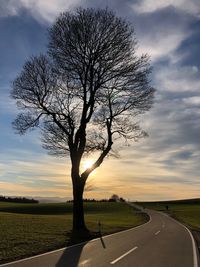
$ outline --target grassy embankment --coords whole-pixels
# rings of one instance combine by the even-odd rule
[[[72,203],[40,204],[20,204],[0,202],[0,263],[7,262],[12,260],[21,258],[41,253],[66,246],[70,239],[70,232],[72,225]],[[86,222],[89,229],[94,232],[98,232],[98,222],[101,221],[101,230],[103,235],[136,226],[145,222],[148,220],[143,214],[134,213],[133,208],[123,203],[98,203],[85,203]]]

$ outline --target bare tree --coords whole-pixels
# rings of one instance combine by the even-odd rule
[[[13,123],[18,133],[23,134],[29,129],[40,127],[42,134],[43,147],[48,150],[50,154],[57,156],[64,156],[69,155],[71,160],[71,175],[73,187],[73,230],[87,230],[84,220],[83,201],[84,186],[88,177],[94,169],[98,168],[111,150],[114,141],[120,138],[131,139],[137,139],[145,135],[135,120],[136,116],[148,111],[152,105],[154,90],[149,84],[148,78],[150,71],[147,55],[136,56],[136,43],[133,27],[123,19],[116,16],[112,11],[99,9],[79,9],[73,12],[62,13],[49,31],[49,43],[47,55],[42,55],[32,58],[26,62],[21,73],[14,81],[11,96],[16,99],[19,107],[22,111]],[[81,173],[80,168],[81,161],[86,153],[99,151],[99,155],[93,165]]]

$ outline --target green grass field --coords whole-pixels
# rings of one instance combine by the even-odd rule
[[[0,263],[2,263],[21,258],[41,253],[66,246],[70,238],[70,232],[72,225],[72,203],[40,204],[20,204],[1,202],[0,207]],[[96,232],[98,231],[98,222],[101,221],[103,235],[126,229],[146,222],[149,219],[144,215],[135,213],[131,207],[123,203],[85,203],[85,216],[87,225],[90,230]]]
[[[138,203],[147,208],[154,209],[160,211],[168,212],[171,215],[175,218],[184,223],[193,229],[195,229],[200,230],[200,200],[194,201],[188,200],[190,201],[181,201],[157,202],[148,202]],[[166,211],[166,205],[168,205],[169,209],[170,210]]]

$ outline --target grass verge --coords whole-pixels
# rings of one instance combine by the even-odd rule
[[[24,204],[0,203],[0,264],[14,260],[42,253],[67,246],[70,239],[70,233],[72,226],[72,203],[40,204]],[[85,203],[85,216],[87,227],[93,232],[98,232],[98,222],[101,221],[101,231],[103,235],[123,230],[145,223],[149,219],[143,214],[138,214],[134,212],[133,208],[123,203],[98,203]]]

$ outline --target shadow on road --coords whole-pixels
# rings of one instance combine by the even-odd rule
[[[70,239],[68,243],[68,245],[70,245],[74,243],[82,242],[82,243],[69,247],[64,250],[55,266],[56,267],[78,267],[81,262],[81,255],[84,248],[91,239],[100,237],[101,243],[104,249],[105,248],[106,248],[105,244],[101,235],[101,233],[97,232],[92,232],[94,233],[89,232],[89,233],[85,235],[80,233],[75,235],[70,234]],[[83,260],[82,264],[85,264],[87,260]]]
[[[56,267],[78,267],[82,251],[84,247],[87,243],[85,243],[73,247],[73,249],[67,248],[63,252],[63,253],[58,261],[56,265]]]

